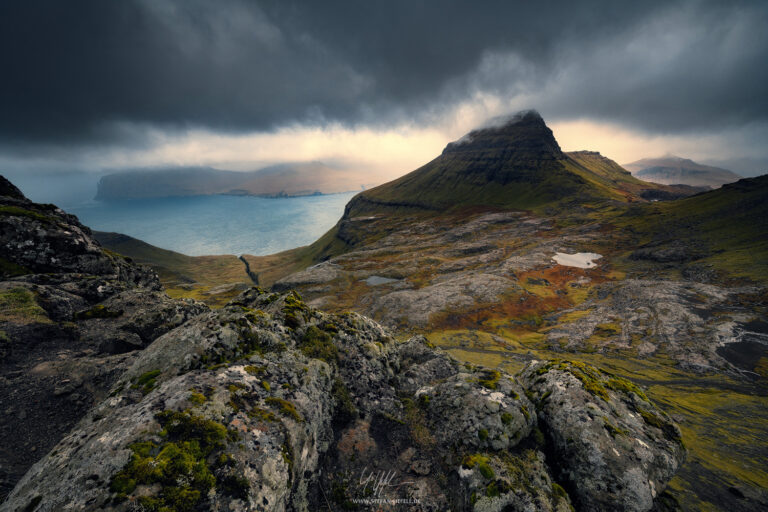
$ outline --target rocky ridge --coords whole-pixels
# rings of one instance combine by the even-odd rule
[[[460,363],[418,336],[398,343],[386,329],[359,314],[329,315],[307,306],[295,292],[271,293],[253,287],[218,311],[196,302],[171,300],[158,288],[156,275],[116,255],[104,252],[76,220],[57,209],[28,202],[4,185],[0,234],[4,257],[2,386],[3,404],[14,404],[1,425],[10,442],[2,453],[6,485],[15,485],[0,510],[166,510],[310,510],[322,507],[340,511],[373,504],[416,510],[552,510],[621,508],[647,511],[685,457],[677,427],[632,383],[589,366],[564,361],[534,362],[518,375]],[[45,256],[36,256],[26,249],[31,238]],[[19,473],[42,456],[17,483]],[[42,426],[54,426],[43,436]],[[598,460],[601,471],[591,471]]]
[[[138,352],[159,336],[207,309],[205,305],[187,300],[172,300],[162,290],[156,275],[148,268],[135,265],[119,255],[103,250],[92,238],[89,229],[53,205],[39,205],[28,200],[11,183],[0,177],[0,346],[0,399],[4,420],[0,424],[3,441],[0,451],[0,496],[6,495],[31,464],[58,442],[94,404],[99,402],[122,372],[129,367]]]
[[[17,511],[37,500],[37,510],[80,509],[129,510],[134,502],[151,509],[206,506],[210,510],[309,510],[326,504],[335,510],[388,499],[411,505],[407,510],[567,510],[573,501],[586,510],[613,508],[647,511],[685,456],[676,426],[629,382],[606,375],[591,367],[581,367],[595,382],[573,381],[572,374],[558,370],[565,362],[535,365],[516,377],[494,370],[462,365],[417,337],[397,344],[382,327],[359,315],[327,315],[305,306],[294,292],[277,296],[254,288],[225,308],[200,315],[146,347],[101,403],[17,484],[5,506]],[[567,413],[557,416],[547,403],[568,403]],[[603,460],[603,472],[593,473],[594,460]],[[560,450],[566,438],[579,444]],[[551,444],[554,460],[544,455]]]

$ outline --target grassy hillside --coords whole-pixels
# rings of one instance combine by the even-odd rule
[[[178,298],[188,297],[200,300],[212,306],[221,306],[238,294],[246,287],[254,284],[247,272],[245,262],[233,255],[218,255],[194,257],[156,247],[150,244],[123,234],[94,231],[94,237],[106,248],[130,258],[136,262],[150,266],[158,273],[166,290],[171,297]]]
[[[529,211],[548,216],[560,216],[566,223],[569,216],[582,217],[584,208],[613,209],[629,203],[645,203],[652,199],[673,199],[697,193],[695,188],[683,186],[674,187],[645,182],[634,177],[615,162],[595,152],[585,151],[562,153],[552,133],[537,114],[528,113],[510,124],[474,131],[458,141],[448,145],[441,155],[424,166],[398,179],[357,195],[349,202],[343,217],[332,230],[310,246],[290,255],[293,263],[282,268],[291,268],[297,260],[317,262],[379,239],[392,232],[398,222],[451,214],[469,214],[478,210],[508,209]],[[373,218],[389,218],[391,223],[371,223],[366,221]],[[255,268],[261,268],[262,262],[256,261]]]
[[[688,196],[706,190],[683,185],[670,186],[647,182],[637,178],[613,160],[602,156],[599,152],[587,151],[566,152],[567,156],[571,161],[567,168],[584,179],[593,186],[601,190],[604,196],[608,196],[618,200],[633,202],[642,199],[673,199]]]
[[[744,179],[732,184],[728,184],[719,189],[671,202],[660,202],[629,208],[616,218],[616,224],[632,233],[641,249],[661,250],[682,246],[688,253],[687,258],[698,264],[708,265],[732,278],[744,278],[759,282],[768,282],[768,174],[760,177]]]

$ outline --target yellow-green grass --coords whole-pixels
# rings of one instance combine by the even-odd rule
[[[37,304],[34,293],[25,288],[18,287],[16,288],[6,289],[0,290],[0,323],[5,322],[20,324],[43,323],[49,323],[51,322],[44,310]]]
[[[571,311],[561,314],[558,318],[558,322],[562,324],[572,323],[577,321],[590,315],[594,310],[591,308],[583,310],[577,310]]]
[[[662,244],[681,241],[702,256],[697,262],[711,265],[733,278],[747,279],[762,283],[768,282],[768,175],[727,185],[717,190],[675,201],[653,203],[616,210],[610,214],[610,221],[625,232],[630,246],[655,241]],[[637,264],[625,261],[625,267],[632,268]]]
[[[254,285],[253,281],[247,273],[245,263],[234,255],[199,256],[195,257],[156,247],[137,239],[124,235],[114,233],[94,232],[94,237],[107,249],[128,257],[137,263],[149,265],[157,272],[169,296],[176,298],[191,298],[200,300],[212,306],[222,306],[242,291],[236,288],[220,293],[210,294],[212,289],[232,284]]]
[[[209,256],[191,257],[184,266],[178,267],[176,272],[169,275],[164,272],[158,272],[169,296],[176,298],[192,298],[203,301],[212,306],[221,306],[243,291],[236,287],[222,293],[213,293],[215,288],[230,285],[244,284],[250,286],[255,285],[245,271],[245,264],[235,256],[227,255],[219,256]],[[194,279],[193,283],[187,282]]]

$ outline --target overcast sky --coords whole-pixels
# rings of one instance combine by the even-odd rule
[[[251,169],[279,161],[321,160],[394,175],[405,173],[435,157],[444,146],[490,117],[532,107],[540,111],[565,150],[594,149],[622,163],[669,152],[703,161],[722,161],[745,175],[765,174],[768,168],[768,1],[581,1],[543,2],[419,0],[354,1],[144,0],[8,0],[0,3],[0,172],[45,172],[173,165],[209,165],[233,169]]]

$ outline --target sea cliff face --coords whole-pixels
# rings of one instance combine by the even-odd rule
[[[218,311],[193,301],[167,298],[152,271],[103,250],[77,220],[52,207],[31,203],[4,182],[0,220],[3,264],[2,391],[8,410],[1,425],[6,436],[2,464],[7,495],[1,510],[182,510],[342,510],[390,499],[411,510],[582,510],[649,510],[685,457],[678,428],[635,384],[588,365],[565,360],[532,362],[517,374],[461,363],[418,336],[398,342],[387,329],[359,314],[328,315],[305,304],[296,292],[271,293],[253,287]]]

